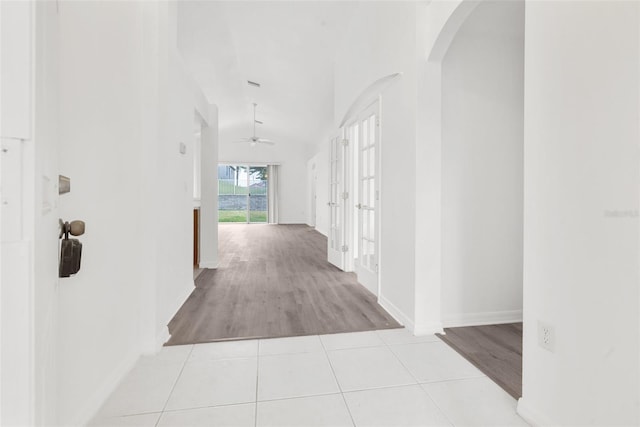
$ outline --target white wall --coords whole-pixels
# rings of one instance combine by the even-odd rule
[[[640,424],[639,403],[639,325],[638,226],[639,140],[639,55],[640,5],[636,2],[528,2],[526,12],[525,59],[525,160],[524,283],[524,359],[523,397],[519,406],[520,413],[538,424],[559,425],[635,425]],[[555,351],[550,352],[537,346],[537,321],[544,321],[555,328]]]
[[[142,57],[141,39],[136,35],[140,10],[124,3],[115,4],[66,2],[61,5],[59,18],[60,32],[60,137],[59,172],[71,178],[71,192],[60,199],[60,214],[65,220],[81,219],[86,222],[86,234],[79,239],[83,242],[82,269],[77,275],[60,281],[58,335],[59,421],[70,424],[85,421],[87,406],[97,406],[105,380],[126,369],[138,355],[137,330],[139,302],[137,290],[143,280],[138,258],[145,251],[137,234],[145,219],[137,214],[142,204],[140,178],[140,154],[136,149],[142,136],[140,120]],[[120,29],[116,32],[112,31],[114,24]]]
[[[160,127],[156,154],[157,168],[156,181],[150,191],[157,196],[156,209],[147,210],[146,218],[154,217],[155,221],[155,239],[157,276],[156,281],[157,302],[156,315],[156,333],[158,344],[164,343],[168,337],[167,324],[172,317],[193,289],[193,162],[195,142],[193,128],[194,112],[196,103],[190,80],[186,72],[177,48],[177,3],[171,2],[160,7],[160,23],[166,22],[166,27],[160,26],[159,36],[160,46],[159,81]],[[186,144],[186,154],[180,153],[180,143]]]
[[[201,175],[201,201],[199,222],[200,226],[200,253],[199,268],[217,268],[218,264],[218,173],[216,165],[218,164],[218,109],[213,105],[210,110],[210,120],[208,126],[202,126],[201,163],[200,167]]]
[[[415,144],[417,87],[416,82],[416,4],[407,2],[362,2],[355,13],[348,32],[336,57],[335,72],[335,123],[336,129],[351,105],[369,85],[381,78],[401,71],[404,75],[382,93],[381,132],[380,154],[381,160],[380,207],[380,250],[381,258],[379,275],[381,287],[380,297],[384,306],[407,326],[412,328],[414,315],[414,258],[413,254],[415,217]]]
[[[445,327],[484,323],[516,322],[522,320],[522,263],[523,175],[524,1],[510,2],[483,2],[469,16],[451,44],[442,63],[442,319]]]
[[[305,224],[307,219],[307,147],[303,144],[277,142],[274,146],[264,145],[259,145],[252,147],[247,143],[232,143],[233,139],[221,129],[220,134],[219,163],[241,164],[245,163],[258,164],[279,164],[279,224]]]
[[[193,288],[192,268],[193,118],[195,108],[202,109],[202,97],[197,96],[183,69],[175,44],[175,4],[116,2],[59,2],[60,81],[59,130],[60,134],[59,171],[71,178],[71,192],[60,199],[61,218],[86,220],[86,234],[79,239],[84,243],[82,269],[76,276],[60,281],[57,333],[58,423],[65,425],[83,424],[89,419],[141,353],[153,351],[167,336],[167,323]],[[186,155],[179,152],[180,141],[187,145]]]

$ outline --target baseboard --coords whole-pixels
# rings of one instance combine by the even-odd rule
[[[381,294],[378,298],[378,303],[399,323],[407,328],[413,332],[415,328],[414,322],[390,301]]]
[[[433,323],[416,324],[413,331],[414,335],[419,336],[439,334],[444,333],[442,323],[438,322],[431,322]]]
[[[168,325],[171,320],[176,314],[185,302],[189,297],[193,291],[195,286],[194,280],[190,280],[184,289],[184,293],[177,299],[175,308],[169,317],[165,320],[164,324]],[[155,347],[155,352],[159,352],[163,346],[171,337],[168,326],[164,326],[158,330],[156,334]]]
[[[217,269],[218,267],[218,261],[214,262],[200,261],[198,267],[204,269]]]
[[[470,313],[459,314],[451,316],[443,320],[442,325],[445,328],[455,327],[476,326],[496,324],[515,323],[522,322],[523,317],[522,310],[511,310],[507,311]]]
[[[325,237],[328,237],[328,233],[327,230],[322,229],[317,226],[314,226],[313,229]]]
[[[157,334],[155,344],[156,350],[156,354],[163,346],[171,337],[170,333],[169,332],[168,327],[163,327]]]
[[[538,412],[531,408],[522,397],[518,401],[516,410],[517,414],[533,427],[540,427],[549,426],[553,425],[549,420]]]
[[[125,376],[132,370],[140,355],[138,351],[132,351],[123,360],[112,372],[96,391],[89,399],[82,409],[78,412],[76,418],[70,422],[64,422],[64,424],[81,426],[88,425],[91,420],[97,415],[102,406],[117,387]]]

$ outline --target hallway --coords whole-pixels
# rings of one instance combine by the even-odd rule
[[[435,426],[488,425],[518,426],[527,424],[516,415],[516,401],[435,336],[415,337],[403,328],[355,333],[259,340],[250,340],[167,347],[155,356],[142,358],[110,397],[90,426],[98,426],[321,426]]]
[[[196,288],[168,325],[171,337],[167,345],[191,344],[231,339],[264,338],[362,331],[401,327],[377,302],[376,297],[357,282],[354,274],[341,271],[327,262],[327,238],[306,225],[263,225],[219,224],[219,245],[220,263],[217,270],[205,270],[196,279]]]

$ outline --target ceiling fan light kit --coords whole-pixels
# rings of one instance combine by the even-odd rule
[[[234,141],[237,143],[248,142],[252,148],[260,144],[272,145],[276,144],[272,141],[264,138],[256,137],[256,123],[262,124],[261,121],[256,120],[256,110],[257,104],[253,102],[253,136],[248,138],[244,138],[238,141]]]

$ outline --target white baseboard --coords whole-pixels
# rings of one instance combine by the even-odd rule
[[[169,332],[168,327],[164,327],[159,331],[158,332],[155,343],[156,348],[156,352],[159,352],[165,343],[169,340],[171,336]]]
[[[513,323],[522,322],[523,317],[522,310],[510,310],[508,311],[470,313],[466,313],[447,316],[442,322],[442,326],[445,328],[453,327],[476,326],[498,324]]]
[[[444,333],[442,323],[438,322],[431,322],[433,323],[416,324],[413,331],[414,335],[419,336],[429,335],[440,334]]]
[[[199,268],[206,269],[217,269],[218,267],[218,261],[214,262],[200,261],[198,265]]]
[[[378,303],[399,323],[407,328],[413,332],[415,327],[414,323],[408,316],[395,306],[392,302],[387,299],[381,294],[378,298]]]
[[[191,280],[185,287],[184,291],[182,296],[177,299],[176,304],[176,308],[168,319],[165,319],[165,324],[168,325],[171,320],[186,301],[189,297],[195,288],[195,280]],[[157,332],[156,339],[156,352],[159,352],[163,346],[171,337],[168,326],[164,326]]]
[[[90,398],[83,408],[69,425],[87,425],[96,415],[102,406],[124,377],[131,371],[138,359],[144,352],[137,348],[127,355],[123,360],[112,372],[98,389]],[[155,352],[160,351],[164,343],[169,340],[170,334],[167,326],[158,330],[155,339]],[[165,319],[167,325],[194,289],[194,282],[190,280],[185,287],[183,295],[176,301],[177,306],[175,311],[169,319]]]
[[[540,427],[549,426],[553,425],[548,419],[535,410],[530,407],[525,400],[521,397],[518,401],[516,411],[520,417],[524,419],[527,423],[534,427]]]
[[[327,231],[323,229],[318,227],[319,226],[313,226],[314,230],[321,234],[325,237],[328,237],[328,235]]]
[[[76,425],[81,426],[88,425],[91,420],[97,415],[102,406],[108,398],[115,390],[124,377],[131,371],[139,357],[139,351],[131,351],[102,383],[84,405],[84,408],[78,411],[75,420],[70,420],[69,425]]]

